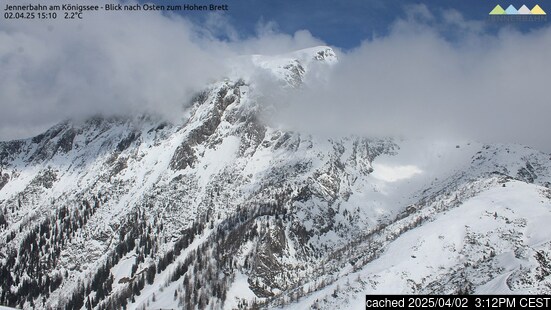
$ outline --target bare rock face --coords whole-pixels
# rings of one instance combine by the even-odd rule
[[[9,174],[6,173],[2,173],[1,169],[0,171],[0,190],[7,184],[10,178]]]
[[[53,185],[57,180],[57,176],[56,172],[49,168],[42,171],[30,182],[30,186],[40,186],[47,189],[52,189]]]

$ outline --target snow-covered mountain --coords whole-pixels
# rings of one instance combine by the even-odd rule
[[[25,308],[116,309],[125,306],[132,309],[182,308],[186,309],[285,308],[307,309],[363,308],[366,293],[550,293],[551,287],[551,155],[518,145],[487,145],[471,141],[409,140],[352,136],[316,136],[270,127],[259,119],[264,108],[250,78],[232,78],[210,85],[194,98],[181,123],[169,123],[156,116],[122,117],[97,117],[82,121],[66,121],[33,138],[0,143],[0,305]],[[335,65],[337,56],[329,47],[318,47],[278,56],[252,56],[253,65],[266,70],[288,87],[299,87],[313,65]]]

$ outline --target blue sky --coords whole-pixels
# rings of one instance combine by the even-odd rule
[[[228,4],[231,10],[223,15],[236,30],[239,35],[243,38],[254,35],[259,22],[265,23],[276,22],[279,31],[291,34],[298,30],[307,29],[316,37],[331,45],[346,49],[356,47],[363,40],[386,35],[391,24],[398,18],[404,17],[407,13],[408,5],[423,4],[434,14],[438,14],[446,10],[455,10],[468,20],[487,22],[488,14],[497,3],[505,8],[511,4],[518,8],[525,3],[530,9],[537,3],[546,11],[550,11],[547,0],[510,0],[506,1],[492,0],[438,0],[416,1],[381,0],[303,0],[297,1],[265,0],[196,0],[185,3],[205,4],[216,3]],[[524,22],[522,23],[488,23],[487,31],[495,31],[503,27],[514,27],[524,31],[545,26],[548,22]],[[192,13],[184,12],[187,17],[200,24],[206,19],[208,13],[196,12]],[[156,0],[157,3],[174,3],[174,1]]]

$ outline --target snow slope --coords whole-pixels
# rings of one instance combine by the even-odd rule
[[[550,271],[545,261],[538,260],[537,252],[549,257],[551,246],[549,222],[551,216],[550,189],[517,181],[509,181],[500,186],[492,187],[465,201],[455,208],[435,215],[423,225],[406,232],[386,246],[380,256],[357,271],[348,274],[329,286],[291,305],[288,309],[307,309],[314,306],[323,309],[364,309],[365,294],[413,294],[417,293],[440,294],[455,294],[462,288],[477,294],[526,294],[549,293],[549,278],[542,276]]]

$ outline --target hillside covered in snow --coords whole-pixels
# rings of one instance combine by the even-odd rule
[[[0,143],[0,305],[29,309],[160,309],[232,309],[269,308],[310,309],[363,309],[365,294],[551,293],[551,155],[524,146],[430,139],[373,138],[354,135],[317,135],[283,129],[263,122],[262,115],[274,107],[264,105],[253,77],[235,67],[235,75],[204,87],[182,114],[182,122],[169,122],[155,115],[104,117],[65,121],[32,138]],[[312,67],[337,65],[337,56],[331,48],[322,46],[277,56],[252,56],[243,61],[262,69],[283,88],[300,89]]]

